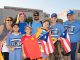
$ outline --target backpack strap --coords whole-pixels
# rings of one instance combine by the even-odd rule
[[[29,21],[29,24],[32,28],[33,21],[33,19],[30,23]],[[42,21],[40,21],[40,22],[42,26]]]

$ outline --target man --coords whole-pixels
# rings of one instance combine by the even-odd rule
[[[11,25],[13,20],[12,17],[6,17],[6,19],[5,19],[5,23],[2,24],[2,25],[0,25],[0,44],[2,44],[2,46],[0,46],[0,48],[2,48],[2,53],[4,58],[4,60],[9,60],[9,53],[8,53],[9,52],[7,46],[6,46],[6,38],[9,33],[11,29]],[[3,47],[2,47],[3,46]]]
[[[75,12],[73,10],[69,10],[67,13],[67,18],[69,19],[65,22],[64,23],[65,28],[67,29],[70,36],[71,48],[71,60],[77,60],[75,59],[77,46],[77,42],[79,42],[80,38],[80,21],[78,20],[76,20]]]
[[[33,14],[33,18],[34,18],[32,22],[30,24],[32,28],[32,34],[35,34],[38,28],[42,26],[41,21],[39,19],[39,12],[35,11]]]
[[[60,43],[57,41],[59,37],[61,36],[64,31],[64,26],[60,23],[57,22],[57,20],[58,18],[56,13],[53,13],[51,16],[51,23],[50,27],[51,31],[51,35],[54,42],[55,39],[56,41],[54,44],[55,45],[54,58],[55,59],[60,60],[59,56],[62,57],[61,51],[60,48]],[[49,59],[52,60],[53,60],[53,59]]]

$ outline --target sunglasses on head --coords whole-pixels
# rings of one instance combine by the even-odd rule
[[[20,13],[20,15],[24,15],[24,13]]]

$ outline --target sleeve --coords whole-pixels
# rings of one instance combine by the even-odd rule
[[[23,44],[25,37],[23,35],[21,39],[21,44]]]
[[[10,33],[7,37],[6,44],[9,45],[10,45]]]
[[[35,35],[36,35],[36,37],[37,39],[40,35],[42,31],[42,29],[40,28],[38,29],[37,30],[37,31]]]
[[[67,21],[63,23],[63,26],[65,30],[68,29],[68,21]]]
[[[62,25],[61,29],[61,33],[62,35],[65,30],[63,25]]]

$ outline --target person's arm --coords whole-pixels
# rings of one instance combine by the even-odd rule
[[[22,58],[23,60],[27,58],[25,54],[23,44],[22,46]]]
[[[24,46],[23,41],[24,43],[25,37],[23,35],[21,39],[22,51],[22,60],[26,59],[26,56],[24,50]]]
[[[0,25],[0,34],[1,34],[4,28],[4,25]]]
[[[6,46],[12,51],[14,51],[14,47],[10,46],[10,33],[6,38]]]

